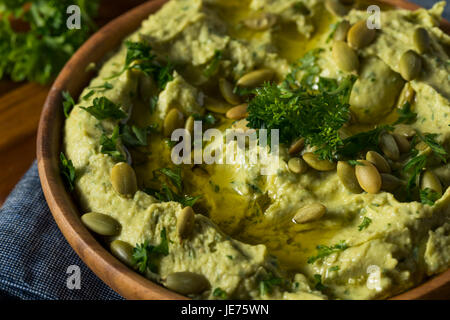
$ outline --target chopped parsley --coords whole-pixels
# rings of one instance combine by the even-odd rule
[[[436,201],[440,198],[440,195],[435,191],[430,188],[426,188],[422,190],[420,190],[420,195],[421,203],[431,206],[433,206]]]
[[[75,169],[71,160],[68,160],[63,152],[61,152],[60,155],[60,172],[65,182],[69,188],[70,191],[73,191],[74,187],[75,177],[76,179],[75,173]]]
[[[167,256],[169,253],[169,241],[168,241],[165,228],[163,228],[160,234],[161,239],[160,244],[155,246],[149,244],[147,240],[141,244],[136,244],[136,247],[133,248],[133,261],[136,266],[138,271],[143,274],[146,270],[148,268],[152,273],[158,273],[157,262],[162,256]]]
[[[330,247],[330,246],[323,245],[319,245],[316,247],[317,251],[317,255],[308,258],[307,263],[310,264],[314,263],[315,261],[320,260],[334,253],[346,250],[349,246],[343,240],[338,243]]]
[[[349,119],[349,97],[353,83],[353,78],[345,78],[335,91],[314,91],[308,90],[303,87],[292,89],[266,82],[262,87],[255,89],[256,95],[248,104],[248,127],[259,129],[259,128],[272,129],[279,129],[280,142],[288,144],[299,137],[303,137],[308,145],[317,147],[316,152],[321,159],[333,160],[337,149],[344,143],[337,132]]]
[[[368,226],[372,223],[372,219],[371,219],[368,217],[364,217],[362,222],[361,223],[358,227],[358,231],[362,231],[364,229],[368,228]]]
[[[63,91],[62,94],[64,100],[63,103],[63,111],[66,118],[68,118],[71,111],[75,105],[75,102],[68,91]]]
[[[317,290],[322,291],[326,289],[326,287],[322,282],[322,278],[320,274],[314,274],[314,288]]]
[[[327,270],[330,272],[339,271],[340,269],[340,267],[338,266],[334,266],[332,267],[331,267]]]
[[[215,50],[215,52],[211,60],[206,66],[203,72],[204,76],[208,78],[216,74],[219,68],[219,64],[221,59],[222,59],[223,52],[220,50]]]
[[[118,141],[120,137],[119,130],[119,126],[116,126],[113,131],[111,137],[106,136],[108,135],[103,134],[100,138],[100,152],[106,154],[110,156],[116,161],[124,161],[126,160],[124,156],[118,149]]]
[[[218,288],[215,288],[213,292],[213,296],[216,297],[217,297],[224,300],[228,298],[228,296],[226,292],[227,291],[222,290],[219,286]]]
[[[417,115],[418,114],[411,111],[411,106],[409,102],[405,102],[402,107],[402,108],[397,109],[398,117],[397,121],[393,124],[399,124],[401,123],[410,124],[416,121]]]
[[[274,286],[278,286],[282,284],[282,279],[273,275],[269,273],[267,279],[262,280],[261,279],[259,289],[260,287],[260,293],[262,296],[267,295],[272,293],[273,291]]]
[[[16,82],[25,81],[32,81],[44,84],[51,82],[67,61],[95,29],[92,19],[98,11],[99,0],[41,0],[37,1],[21,0],[9,1],[1,1],[0,6],[1,17],[0,22],[0,78],[9,78]],[[81,14],[80,29],[68,29],[66,22],[69,16],[66,9],[71,5],[76,5],[80,8]],[[16,30],[13,21],[18,19],[27,26],[27,30]]]
[[[160,90],[163,90],[168,82],[173,80],[173,76],[174,66],[168,61],[165,66],[156,61],[156,56],[153,54],[151,46],[147,43],[142,41],[140,42],[133,42],[128,40],[124,43],[127,50],[124,67],[119,73],[112,76],[108,79],[117,77],[127,70],[140,70],[145,74],[152,77],[156,82]]]
[[[192,207],[201,196],[190,196],[185,194],[184,191],[181,174],[181,167],[176,167],[175,169],[165,168],[158,169],[153,172],[154,177],[154,181],[159,185],[159,189],[149,188],[144,188],[144,192],[148,194],[153,196],[159,200],[163,202],[167,202],[172,201],[179,202],[183,207],[188,206]]]
[[[104,96],[99,98],[95,98],[92,106],[87,107],[79,107],[88,112],[92,115],[98,120],[111,119],[117,120],[125,118],[128,115],[123,111],[121,110],[119,106]]]
[[[141,128],[137,126],[133,125],[124,125],[122,126],[121,127],[121,137],[122,141],[126,146],[130,147],[147,146],[148,143],[147,138],[148,134],[152,131],[152,127]]]

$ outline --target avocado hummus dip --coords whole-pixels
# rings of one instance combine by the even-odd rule
[[[113,255],[144,276],[172,290],[196,299],[383,299],[402,292],[449,268],[450,262],[450,116],[450,37],[438,28],[445,2],[436,3],[430,10],[405,11],[382,6],[378,21],[363,2],[307,0],[171,0],[142,23],[141,28],[126,38],[120,48],[106,57],[97,74],[75,103],[66,93],[64,107],[66,117],[61,165],[62,175],[78,201],[84,224],[106,242]],[[266,145],[244,147],[241,159],[248,160],[254,147],[266,155],[267,161],[226,163],[218,146],[225,141],[227,128],[262,137],[263,130],[273,130]],[[177,164],[171,159],[179,142],[173,134],[180,128],[194,137],[192,146],[216,157],[217,162],[189,161]],[[216,128],[222,136],[197,138],[193,125],[201,123],[201,133]],[[222,145],[227,150],[236,147],[234,139]],[[278,140],[280,144],[276,154],[270,142]]]

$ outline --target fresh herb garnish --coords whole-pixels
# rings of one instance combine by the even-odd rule
[[[416,132],[420,139],[424,142],[430,147],[432,151],[442,162],[446,163],[448,154],[444,148],[437,141],[436,143],[436,138],[439,134],[432,134],[430,133],[422,135],[417,129]]]
[[[158,96],[154,95],[156,96],[151,97],[149,102],[150,112],[152,115],[156,110],[156,109],[158,101]]]
[[[329,272],[338,271],[340,270],[340,268],[337,264],[336,266],[330,267],[328,270]]]
[[[169,253],[168,241],[165,228],[163,228],[160,234],[161,239],[160,244],[155,246],[149,244],[147,240],[141,244],[136,244],[136,247],[133,248],[133,261],[136,266],[138,271],[143,274],[147,268],[152,272],[157,273],[157,261],[163,256],[167,256]]]
[[[70,191],[73,191],[74,187],[75,177],[76,179],[75,173],[75,169],[71,160],[68,160],[63,152],[61,152],[60,155],[60,172],[66,183],[69,188]]]
[[[264,128],[269,130],[274,129],[279,129],[280,142],[289,143],[299,137],[303,137],[308,145],[317,147],[316,152],[321,159],[334,159],[336,151],[343,143],[338,131],[349,119],[349,97],[353,84],[353,78],[345,78],[337,89],[331,92],[325,91],[311,91],[302,87],[291,89],[268,83],[256,89],[256,96],[249,102],[248,109],[249,114],[247,118],[249,122],[247,126],[255,129]]]
[[[219,68],[219,64],[221,59],[222,59],[222,54],[223,54],[221,50],[216,50],[211,60],[206,66],[206,67],[203,72],[204,76],[208,78],[216,74]]]
[[[215,288],[213,292],[213,296],[216,297],[217,297],[224,300],[228,298],[226,291],[222,290],[219,286],[218,288]]]
[[[322,259],[334,253],[346,250],[349,246],[343,240],[338,243],[330,247],[325,245],[319,245],[316,247],[317,251],[317,255],[315,256],[309,257],[307,261],[308,264],[311,264],[318,260]]]
[[[418,155],[418,150],[414,149],[411,151],[412,157],[403,167],[403,171],[410,174],[407,183],[406,187],[408,198],[410,198],[411,190],[418,185],[417,181],[420,175],[421,171],[425,168],[427,162],[427,158],[426,154]]]
[[[0,78],[8,77],[17,82],[26,80],[44,83],[51,81],[77,49],[88,37],[95,28],[91,17],[97,14],[99,0],[44,0],[36,1],[16,0],[14,1],[1,1],[0,8],[1,15],[0,22]],[[72,30],[68,29],[66,23],[68,17],[67,8],[71,5],[77,5],[81,12],[81,20],[80,29]],[[13,21],[18,19],[26,26],[26,30],[18,30],[14,25]]]
[[[416,119],[417,117],[417,113],[412,112],[410,103],[408,101],[403,104],[402,108],[398,109],[397,108],[398,117],[397,121],[393,124],[401,124],[399,123],[409,124],[413,123]]]
[[[121,110],[119,106],[107,98],[105,97],[102,97],[93,99],[93,105],[88,107],[79,107],[93,115],[96,119],[100,120],[109,119],[113,119],[117,120],[125,118],[128,115],[123,111]]]
[[[217,119],[211,113],[207,113],[206,115],[193,114],[194,119],[198,121],[202,121],[204,123],[208,125],[213,125],[216,123]]]
[[[326,289],[326,287],[322,282],[322,278],[320,274],[314,274],[314,288],[317,290],[322,291]]]
[[[364,229],[368,228],[368,226],[372,223],[372,219],[371,219],[368,217],[364,217],[362,222],[361,223],[358,227],[358,231],[362,231]]]
[[[153,54],[151,46],[144,42],[138,42],[126,41],[125,46],[127,50],[124,67],[119,73],[112,76],[111,78],[116,77],[128,70],[139,70],[151,77],[156,81],[159,89],[163,90],[168,82],[173,80],[173,75],[174,67],[169,61],[165,66],[155,61],[156,56]]]
[[[113,86],[112,84],[108,82],[105,82],[101,85],[88,87],[88,89],[96,90],[100,90],[105,91],[109,90],[113,88]]]
[[[159,200],[163,202],[167,202],[172,201],[179,202],[183,207],[188,206],[192,207],[201,196],[190,196],[185,194],[184,191],[181,174],[181,167],[176,167],[175,169],[165,168],[158,169],[153,172],[155,182],[159,183],[159,189],[148,188],[144,188],[144,192],[148,194],[153,196]]]
[[[273,275],[269,273],[268,277],[265,279],[260,281],[260,287],[259,285],[260,290],[260,294],[263,296],[272,293],[273,289],[274,286],[278,286],[282,284],[282,279]]]
[[[123,125],[120,129],[122,142],[127,146],[130,147],[147,146],[148,142],[147,137],[151,130],[152,130],[151,127],[143,128],[133,125]]]
[[[63,103],[63,111],[66,118],[68,118],[71,111],[75,105],[75,102],[68,91],[63,91],[62,94],[64,100]]]
[[[430,188],[426,188],[422,190],[420,190],[420,195],[421,203],[428,205],[433,206],[436,201],[440,198],[440,195],[435,191]]]
[[[113,131],[111,137],[106,136],[108,135],[103,134],[100,138],[100,152],[106,154],[110,156],[116,161],[124,161],[126,160],[124,156],[118,149],[118,141],[120,136],[119,131],[119,126],[116,126]]]

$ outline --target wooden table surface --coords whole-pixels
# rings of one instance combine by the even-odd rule
[[[36,133],[41,110],[49,89],[51,85],[42,85],[27,82],[17,83],[7,80],[0,80],[0,169],[0,205],[2,204],[10,192],[35,159],[36,149]],[[118,0],[102,0],[98,16],[96,20],[98,26],[102,26],[110,20],[131,8],[145,1],[143,0],[130,0],[126,1]]]

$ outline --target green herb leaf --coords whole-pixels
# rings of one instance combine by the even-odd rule
[[[213,292],[213,296],[216,297],[217,297],[224,300],[228,298],[226,291],[222,290],[219,286],[218,288],[215,288]]]
[[[76,179],[75,173],[75,169],[71,160],[68,160],[63,152],[61,152],[60,155],[60,172],[70,191],[73,191],[74,187],[75,177]]]
[[[120,136],[119,131],[119,126],[116,126],[114,129],[111,137],[109,137],[104,134],[103,133],[100,139],[100,152],[106,154],[110,156],[116,161],[124,161],[126,160],[124,156],[118,149],[118,140]]]
[[[322,278],[320,274],[314,274],[314,288],[317,290],[322,291],[326,289],[326,285],[325,287],[322,282]]]
[[[422,190],[420,190],[420,195],[421,203],[431,206],[433,206],[436,201],[440,198],[440,195],[435,191],[430,188],[426,188]]]
[[[0,78],[8,77],[14,81],[32,81],[44,84],[50,82],[61,69],[67,61],[95,29],[92,18],[98,11],[99,0],[51,0],[29,1],[20,0],[14,1],[1,1],[0,8],[1,15],[0,22],[0,66]],[[81,12],[81,29],[72,30],[67,28],[66,23],[68,16],[66,12],[69,5],[77,5]],[[16,30],[12,24],[13,18],[19,18],[27,26],[27,30]],[[28,11],[22,10],[26,3],[30,6]]]
[[[262,87],[255,89],[256,95],[249,103],[248,108],[249,115],[247,118],[249,127],[257,129],[262,128],[269,129],[279,129],[280,142],[289,143],[302,136],[308,145],[317,147],[316,152],[320,158],[333,160],[337,149],[344,143],[337,132],[349,119],[349,97],[354,80],[353,78],[345,78],[337,89],[331,92],[325,91],[311,91],[304,88],[291,89],[266,82]]]
[[[411,106],[409,102],[405,102],[402,107],[403,108],[397,109],[397,112],[399,116],[397,120],[394,124],[398,124],[402,123],[409,124],[413,123],[416,119],[418,114],[411,111]]]
[[[364,229],[368,228],[368,226],[372,223],[372,219],[371,219],[368,217],[364,217],[362,222],[361,223],[358,227],[358,231],[362,231]]]
[[[75,105],[75,103],[73,99],[68,91],[63,91],[62,94],[64,100],[63,103],[63,109],[65,117],[68,118],[71,111]]]
[[[147,140],[147,136],[149,133],[150,129],[148,128],[141,128],[134,125],[128,126],[130,125],[125,125],[121,126],[121,138],[124,144],[129,147],[147,146],[148,142]]]
[[[422,135],[419,131],[416,130],[417,135],[421,138],[420,139],[428,145],[436,156],[443,162],[446,163],[448,154],[444,148],[437,141],[436,143],[436,138],[439,134],[430,134],[430,133]]]
[[[209,63],[207,65],[203,72],[204,76],[205,76],[208,78],[216,74],[219,68],[219,64],[221,59],[222,59],[222,51],[220,50],[216,50],[213,57]]]
[[[330,247],[325,245],[319,245],[316,247],[317,251],[317,255],[312,257],[309,257],[307,261],[308,264],[311,264],[318,260],[320,260],[334,253],[346,250],[346,249],[350,247],[344,242],[346,241],[340,241],[340,242]]]
[[[163,228],[160,234],[161,240],[159,244],[155,246],[149,244],[147,240],[141,244],[137,244],[133,249],[133,260],[137,268],[140,273],[144,274],[147,268],[152,272],[157,273],[157,263],[160,258],[169,254],[169,242],[166,234],[166,230],[167,229]]]
[[[88,107],[80,107],[92,115],[99,120],[110,119],[119,120],[124,118],[128,115],[120,109],[120,107],[104,96],[99,98],[95,98],[92,106]]]
[[[270,294],[273,292],[273,288],[274,286],[278,286],[282,284],[282,279],[278,277],[274,276],[270,273],[269,273],[267,278],[263,280],[260,281],[260,293],[262,296]]]

